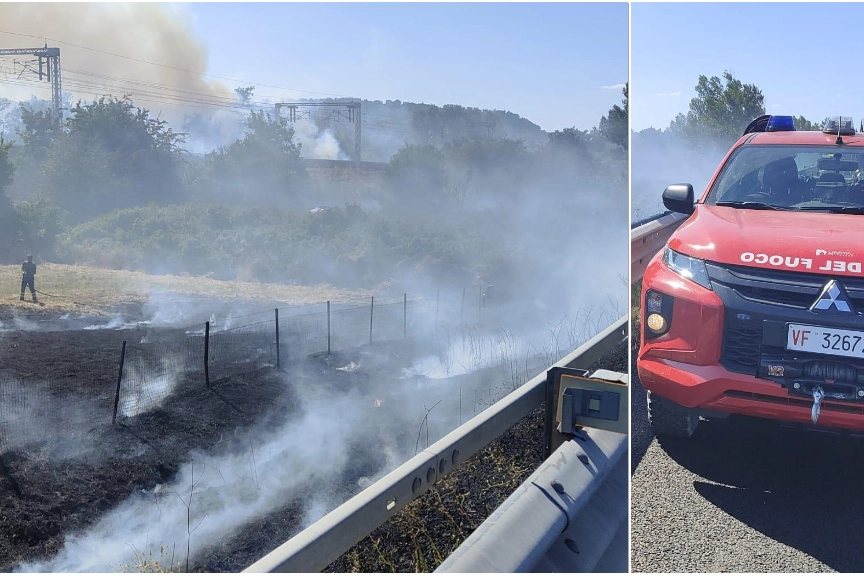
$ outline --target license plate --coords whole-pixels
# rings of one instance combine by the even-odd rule
[[[864,331],[859,331],[794,324],[788,324],[787,341],[786,349],[821,354],[837,355],[860,358],[864,356]]]

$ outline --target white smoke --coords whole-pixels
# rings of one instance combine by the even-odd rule
[[[161,405],[174,391],[178,383],[179,374],[170,369],[170,363],[164,358],[160,359],[156,368],[146,366],[143,361],[138,358],[134,358],[124,364],[124,384],[121,390],[120,412],[125,417],[131,417],[151,410]]]
[[[68,536],[64,548],[52,561],[23,564],[18,570],[41,572],[113,572],[136,562],[135,551],[146,554],[162,547],[178,551],[176,560],[185,562],[186,538],[191,538],[192,558],[202,545],[224,539],[250,521],[296,498],[305,498],[305,492],[313,484],[328,484],[327,477],[347,464],[349,442],[363,425],[362,414],[356,407],[362,403],[357,392],[308,400],[304,411],[263,444],[229,454],[195,455],[193,462],[184,466],[173,483],[160,487],[153,493],[137,493],[104,517],[88,532]],[[319,500],[307,522],[333,505]],[[187,525],[187,512],[192,517]]]
[[[115,316],[105,323],[99,324],[94,324],[87,326],[83,327],[83,330],[99,330],[122,329],[125,324],[121,316]],[[128,327],[133,327],[136,325],[131,325]]]
[[[298,143],[302,145],[301,153],[304,158],[317,159],[342,160],[348,160],[349,158],[340,148],[340,146],[332,130],[328,128],[324,129],[320,129],[312,122],[302,119],[294,123],[295,137]]]
[[[41,327],[38,322],[32,321],[25,318],[18,317],[14,317],[13,320],[16,329],[18,330],[30,332],[31,331],[39,331],[43,328]]]
[[[631,164],[632,176],[631,221],[637,221],[665,211],[662,201],[662,194],[666,186],[679,183],[691,183],[697,198],[701,195],[728,148],[715,143],[703,142],[699,148],[695,148],[692,143],[668,131],[649,130],[633,133],[632,144],[632,160]]]

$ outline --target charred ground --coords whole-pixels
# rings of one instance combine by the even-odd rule
[[[544,407],[539,407],[449,475],[344,554],[327,568],[325,572],[429,572],[434,570],[543,462]],[[199,569],[210,572],[236,572],[244,569],[299,532],[302,527],[294,521],[295,506],[291,503],[248,525],[242,534],[227,539],[209,551]],[[603,368],[627,373],[628,345],[622,343],[592,366],[592,370]]]
[[[0,339],[0,356],[4,386],[44,387],[43,401],[62,406],[61,412],[86,405],[94,410],[85,414],[85,426],[69,426],[61,422],[37,421],[41,432],[38,442],[28,442],[0,451],[0,569],[11,570],[25,563],[51,560],[62,548],[70,535],[81,534],[130,497],[152,494],[176,479],[181,468],[194,459],[196,454],[243,450],[250,442],[277,431],[302,410],[298,387],[311,388],[327,394],[356,390],[384,398],[387,423],[371,423],[372,437],[393,436],[393,426],[404,431],[417,426],[397,413],[411,392],[381,382],[380,373],[399,373],[428,351],[428,343],[407,340],[379,343],[295,359],[279,371],[273,366],[212,381],[208,389],[199,373],[185,374],[168,397],[156,407],[112,424],[110,396],[115,384],[102,376],[99,402],[93,401],[93,372],[80,368],[89,363],[116,363],[121,341],[128,340],[127,356],[146,351],[153,341],[170,346],[189,338],[188,330],[150,327],[137,329],[56,330],[64,322],[47,310],[27,317],[28,322],[56,327],[49,330],[6,330]],[[241,530],[226,531],[223,540],[194,551],[192,569],[223,571],[240,570],[301,529],[308,500],[323,489],[310,480],[277,510]],[[374,445],[360,438],[349,446],[351,461],[325,488],[343,501],[359,491],[357,479],[386,472],[387,459]],[[403,432],[398,449],[411,454],[416,438]],[[128,305],[123,311],[135,319],[136,305]],[[99,320],[79,318],[73,323],[77,326]],[[137,569],[153,568],[141,558]],[[495,506],[476,504],[487,513]],[[3,319],[15,320],[6,308]]]
[[[198,375],[188,375],[159,406],[111,425],[111,413],[101,411],[84,430],[51,430],[41,441],[4,451],[0,458],[0,569],[11,570],[26,562],[49,560],[62,549],[68,536],[85,531],[134,494],[152,494],[176,478],[179,470],[199,453],[237,450],[254,438],[274,431],[302,410],[297,386],[314,387],[322,391],[363,390],[390,399],[406,392],[382,387],[377,373],[408,368],[425,349],[418,343],[407,340],[378,343],[337,352],[309,355],[283,370],[271,367],[211,382],[209,390]],[[542,415],[536,411],[333,564],[331,570],[426,570],[434,567],[495,509],[541,461]],[[92,390],[89,372],[77,369],[83,361],[116,358],[122,339],[135,343],[127,353],[140,346],[142,330],[69,330],[61,331],[6,331],[0,341],[3,377],[27,382],[49,373],[59,375],[48,385],[52,399],[71,402]],[[321,487],[310,483],[300,487],[284,505],[194,552],[191,570],[236,571],[244,568],[302,529],[307,502]],[[325,488],[345,500],[358,491],[357,479],[381,473],[387,459],[370,445],[359,440],[350,446],[351,463]],[[147,328],[148,341],[178,341],[186,335],[183,329]],[[623,348],[602,361],[603,367],[623,370],[627,351]],[[29,317],[31,321],[57,321],[48,312]],[[415,439],[405,434],[402,449],[410,453]],[[152,568],[140,556],[137,569]],[[343,370],[353,362],[362,369]]]
[[[111,425],[111,412],[104,413],[88,430],[60,432],[40,442],[0,454],[0,570],[12,570],[21,562],[46,559],[60,550],[66,535],[88,528],[104,513],[137,491],[148,492],[172,479],[195,450],[207,450],[234,440],[253,424],[267,424],[268,419],[287,418],[296,408],[296,400],[291,387],[286,387],[280,374],[271,369],[212,383],[211,388],[184,382],[161,406]],[[110,331],[20,332],[5,334],[0,344],[4,375],[15,374],[22,382],[45,376],[46,372],[63,373],[62,384],[52,387],[51,393],[59,402],[88,388],[87,374],[75,371],[82,358],[106,356],[116,357],[120,338],[117,331]],[[166,331],[166,337],[177,337],[172,331]]]

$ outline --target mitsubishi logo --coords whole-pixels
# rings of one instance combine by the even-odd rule
[[[811,307],[811,311],[820,310],[830,310],[833,306],[839,312],[851,313],[852,309],[845,294],[835,280],[830,280],[825,286],[819,297]]]

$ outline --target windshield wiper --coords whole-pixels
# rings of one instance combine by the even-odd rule
[[[788,208],[767,204],[762,202],[748,201],[718,201],[714,203],[717,206],[738,208],[743,209],[766,210],[787,210]]]
[[[799,207],[798,210],[805,211],[820,211],[830,213],[862,214],[864,214],[864,205],[829,205],[825,206],[809,206]]]

